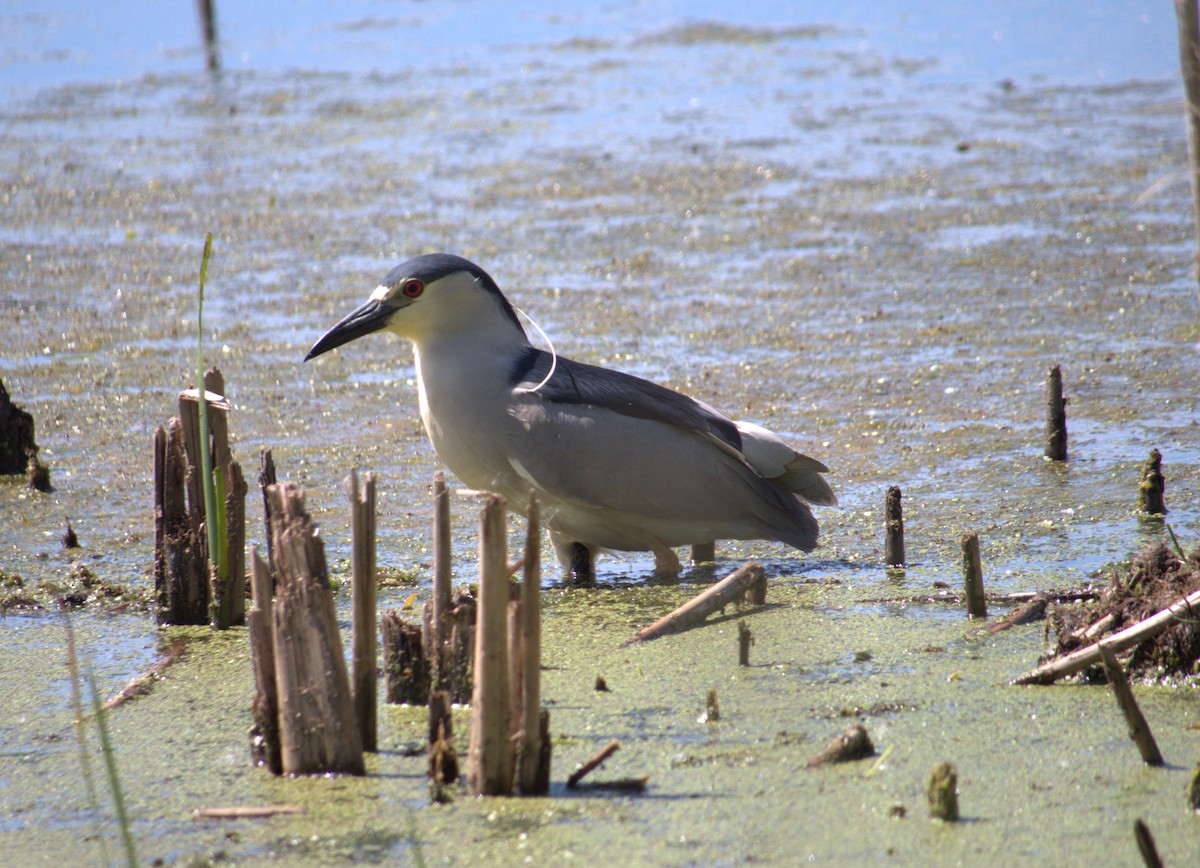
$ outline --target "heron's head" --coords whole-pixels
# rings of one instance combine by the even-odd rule
[[[467,339],[473,334],[494,340],[525,342],[524,331],[512,307],[492,279],[483,269],[463,257],[439,253],[418,256],[392,269],[366,302],[331,328],[314,344],[305,357],[306,361],[367,334],[385,329],[419,344],[435,336],[462,334]]]

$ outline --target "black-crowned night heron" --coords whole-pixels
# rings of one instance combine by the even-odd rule
[[[523,512],[535,491],[560,560],[567,568],[586,552],[585,570],[598,550],[653,551],[659,571],[678,572],[680,562],[671,547],[708,544],[720,539],[770,539],[810,552],[817,545],[818,525],[807,504],[835,505],[836,497],[823,475],[827,466],[794,450],[775,434],[757,425],[733,421],[697,400],[631,375],[577,362],[532,346],[512,306],[489,275],[466,259],[445,253],[416,256],[390,271],[365,303],[334,326],[308,351],[307,360],[367,334],[385,329],[413,342],[421,414],[428,436],[441,460],[467,486],[499,492],[513,511]]]

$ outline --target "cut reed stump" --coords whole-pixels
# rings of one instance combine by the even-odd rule
[[[360,489],[357,471],[352,468],[348,481],[348,493],[351,511],[352,547],[352,686],[356,714],[364,751],[375,752],[377,748],[377,657],[376,634],[376,527],[375,516],[376,494],[376,475],[371,472],[364,473]]]
[[[1142,468],[1142,473],[1138,493],[1138,513],[1150,517],[1166,515],[1167,511],[1165,504],[1165,480],[1161,470],[1162,456],[1159,450],[1155,447],[1150,453]]]
[[[540,684],[541,577],[540,560],[540,509],[537,497],[531,495],[527,516],[527,527],[520,601],[519,640],[516,650],[521,662],[519,695],[515,701],[521,710],[518,738],[518,784],[520,792],[527,795],[543,794],[549,791],[551,752],[548,711],[541,709]]]
[[[748,623],[744,619],[738,621],[738,662],[740,666],[748,667],[750,664],[750,649],[754,642],[753,634],[749,627]]]
[[[13,403],[1,379],[0,382],[0,475],[20,475],[26,473],[29,452],[37,453],[38,449],[34,434],[34,423],[32,415],[21,406]]]
[[[960,816],[958,802],[957,775],[955,767],[949,763],[941,763],[932,769],[927,791],[931,817],[948,822],[957,822]]]
[[[1160,766],[1164,764],[1164,760],[1150,729],[1137,703],[1124,670],[1106,641],[1098,643],[1098,647],[1105,671],[1127,723],[1129,734],[1137,747],[1144,762],[1149,765]]]
[[[158,427],[154,435],[155,533],[155,614],[157,624],[207,624],[208,608],[208,594],[206,542],[191,518],[187,503],[186,480],[189,470],[183,439],[182,425],[177,418],[171,418],[166,429]]]
[[[1068,457],[1068,442],[1066,420],[1066,409],[1067,399],[1064,398],[1061,368],[1057,364],[1050,368],[1047,376],[1046,389],[1045,458],[1054,461],[1066,461]]]
[[[273,614],[275,671],[278,694],[282,766],[284,774],[364,773],[363,750],[339,634],[322,541],[305,507],[303,491],[285,482],[267,489],[272,512],[273,548],[278,585]]]
[[[446,486],[444,474],[440,471],[435,474],[432,487],[434,510],[433,532],[434,540],[434,563],[433,596],[427,605],[430,609],[428,654],[438,687],[443,687],[447,677],[448,656],[447,641],[450,628],[450,615],[452,595],[452,556],[449,493]]]
[[[428,702],[430,691],[430,665],[425,653],[425,638],[422,628],[406,621],[394,610],[389,610],[381,619],[385,680],[385,701],[390,704],[424,705]]]
[[[430,693],[429,702],[429,776],[434,785],[448,785],[457,781],[460,773],[458,759],[454,739],[450,697],[447,691],[438,690]]]
[[[747,563],[691,600],[639,632],[625,643],[626,645],[658,638],[668,633],[676,632],[702,622],[708,615],[725,607],[737,597],[746,593],[757,583],[765,580],[765,572],[762,566],[756,563]]]
[[[240,468],[229,450],[227,417],[230,406],[221,393],[225,385],[219,371],[214,368],[205,374],[205,399],[207,403],[214,482],[218,489],[218,515],[213,517],[226,541],[224,556],[227,567],[225,576],[217,575],[216,560],[209,553],[200,459],[199,390],[188,389],[179,395],[179,418],[170,420],[166,429],[158,428],[154,438],[155,470],[155,535],[156,619],[159,624],[210,624],[218,630],[245,623],[245,497],[248,490]]]
[[[467,765],[467,787],[473,795],[506,795],[512,793],[515,755],[511,732],[511,701],[509,682],[507,613],[509,597],[507,555],[503,497],[488,493],[480,517],[479,556],[479,586],[470,738]]]
[[[970,618],[987,618],[987,607],[984,589],[979,540],[976,532],[965,532],[961,538],[962,562],[967,613]]]
[[[254,765],[266,765],[273,774],[281,775],[283,771],[280,744],[278,706],[275,671],[272,580],[268,566],[259,555],[256,547],[252,547],[250,552],[253,605],[247,617],[256,687],[256,696],[252,707],[251,754]]]
[[[888,488],[885,497],[885,562],[887,566],[895,568],[903,568],[907,562],[905,548],[903,515],[902,506],[902,492],[898,486],[893,485]]]

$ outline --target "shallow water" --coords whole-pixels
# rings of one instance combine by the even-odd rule
[[[397,340],[376,335],[304,366],[305,349],[403,257],[434,249],[457,251],[481,263],[568,355],[658,379],[776,430],[829,465],[842,508],[820,511],[824,546],[809,557],[761,544],[723,544],[721,569],[758,557],[789,602],[751,621],[786,646],[779,668],[710,675],[735,680],[759,723],[714,740],[673,697],[695,694],[670,648],[646,652],[661,680],[596,710],[590,660],[619,681],[642,676],[639,651],[616,655],[613,646],[686,593],[651,582],[648,555],[602,561],[600,591],[563,590],[547,575],[548,623],[547,647],[574,675],[548,674],[547,692],[573,761],[610,734],[638,747],[654,778],[650,800],[565,799],[501,806],[499,827],[482,808],[425,809],[419,761],[389,754],[368,784],[346,783],[348,805],[381,800],[382,853],[411,858],[403,811],[411,809],[422,841],[461,821],[463,855],[589,853],[598,837],[635,829],[653,863],[729,862],[753,840],[776,862],[795,856],[776,812],[739,833],[736,808],[710,793],[743,789],[745,764],[774,765],[769,745],[787,717],[818,743],[836,732],[829,709],[942,694],[945,666],[901,663],[931,644],[971,661],[976,687],[885,716],[912,756],[864,806],[886,813],[890,797],[909,804],[897,860],[971,860],[971,846],[925,829],[919,791],[934,753],[917,735],[934,727],[956,746],[1000,704],[1020,709],[1004,729],[1038,712],[1058,720],[1025,745],[1030,768],[1072,766],[1072,798],[1045,797],[1059,839],[1013,820],[1021,811],[990,790],[980,825],[1014,826],[1019,852],[1061,858],[1077,845],[1111,853],[1143,802],[1166,830],[1165,853],[1188,854],[1180,793],[1189,744],[1180,692],[1147,690],[1180,764],[1158,779],[1134,765],[1107,695],[1081,688],[1021,692],[996,687],[1036,659],[1042,628],[973,644],[955,612],[857,602],[957,582],[960,533],[979,531],[988,586],[999,591],[1073,585],[1162,532],[1134,517],[1139,466],[1152,446],[1164,453],[1170,523],[1185,542],[1200,537],[1200,306],[1192,270],[1191,207],[1171,11],[1133,3],[1087,4],[1052,20],[1032,4],[880,10],[873,4],[748,5],[615,3],[591,11],[477,2],[218,9],[224,69],[206,75],[194,20],[146,4],[109,19],[82,3],[49,13],[18,4],[0,14],[0,205],[0,378],[33,415],[56,490],[48,496],[0,482],[0,567],[32,584],[63,579],[74,556],[58,549],[69,516],[89,567],[107,581],[148,585],[152,554],[150,441],[194,371],[195,285],[205,231],[217,234],[206,302],[206,354],[228,380],[235,453],[251,472],[260,448],[273,448],[281,477],[304,483],[336,571],[344,571],[350,537],[341,481],[353,465],[380,473],[380,563],[424,578],[429,560],[427,483],[438,464],[418,425],[411,355]],[[56,766],[49,788],[23,802],[29,778],[0,775],[11,851],[59,822],[51,807],[73,775],[69,741],[43,756],[67,709],[58,618],[8,615],[0,625],[14,662],[2,679],[4,748]],[[205,694],[213,677],[243,692],[194,700],[221,782],[245,800],[321,798],[318,782],[267,782],[244,766],[245,645],[217,639],[179,679]],[[148,850],[173,860],[220,845],[240,859],[321,855],[247,824],[233,844],[191,828],[187,807],[145,808],[161,778],[196,800],[219,798],[195,761],[134,771]],[[806,828],[814,854],[842,861],[890,855],[854,837],[861,817],[828,817],[822,786],[855,800],[854,772],[825,785],[771,778],[760,786],[781,812],[823,817]],[[143,616],[90,614],[85,650],[107,691],[152,662],[160,642]],[[1061,362],[1068,391],[1072,460],[1064,467],[1042,461],[1043,377]],[[900,582],[881,566],[883,491],[903,486],[911,567]],[[120,712],[124,738],[179,710],[154,696]],[[471,505],[456,502],[458,579],[472,578]],[[964,746],[956,752],[975,779],[1008,775],[1001,759]],[[320,814],[285,824],[289,834],[350,835],[342,821]],[[724,625],[668,642],[696,667]],[[126,766],[173,754],[151,736],[122,747]],[[1106,780],[1091,793],[1078,756],[1104,756]],[[399,711],[388,720],[393,745],[421,727]],[[886,673],[851,662],[868,645]],[[1032,771],[1013,774],[1023,792],[1044,785]],[[716,770],[699,784],[688,769]]]

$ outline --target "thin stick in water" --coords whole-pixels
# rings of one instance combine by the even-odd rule
[[[1137,747],[1145,764],[1158,766],[1163,765],[1164,760],[1150,729],[1136,701],[1123,668],[1108,644],[1109,639],[1098,644],[1101,658],[1115,696],[1125,717],[1130,736]]]

